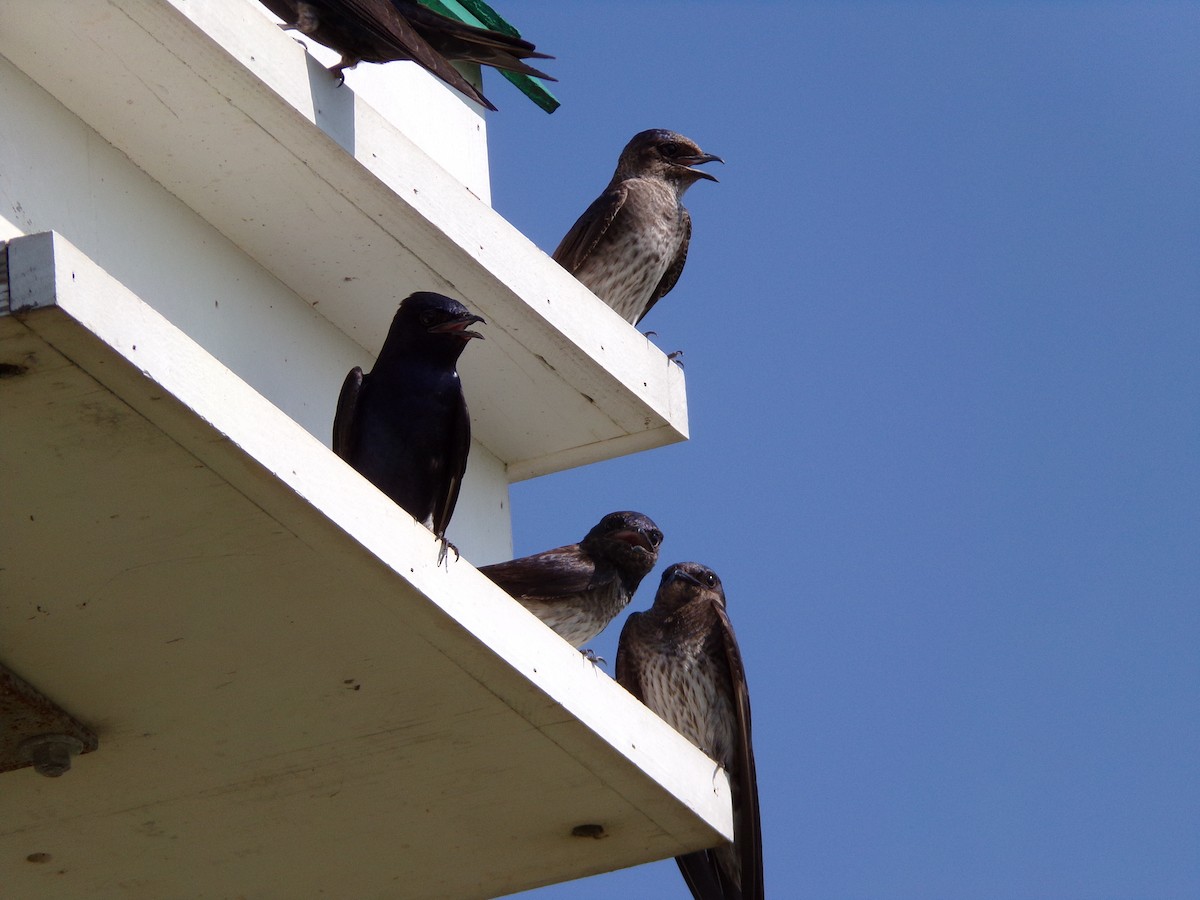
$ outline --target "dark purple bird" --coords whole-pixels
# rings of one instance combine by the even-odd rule
[[[595,636],[627,606],[642,579],[656,564],[663,534],[651,519],[637,512],[623,511],[607,514],[580,542],[510,561],[482,567],[481,571],[562,637],[577,648]]]
[[[484,320],[453,298],[430,292],[416,292],[401,302],[371,373],[365,375],[357,366],[346,376],[336,408],[332,441],[334,451],[413,517],[431,529],[443,541],[442,557],[446,550],[445,532],[456,505],[470,447],[470,423],[456,363],[469,340],[483,337],[467,328]]]
[[[497,109],[449,61],[462,60],[553,81],[551,77],[523,62],[527,58],[549,59],[554,57],[536,51],[534,45],[517,37],[468,25],[425,8],[413,0],[259,0],[284,22],[283,29],[293,29],[342,54],[341,60],[328,71],[342,79],[344,69],[352,68],[360,62],[381,63],[400,60],[413,61],[462,93],[489,109]]]
[[[617,682],[728,771],[731,783],[734,820],[734,843],[675,858],[695,900],[761,900],[764,896],[760,822],[755,768],[751,737],[750,704],[743,662],[727,612],[723,587],[715,572],[696,562],[675,563],[665,571],[651,610],[630,615],[620,635],[616,664]]]
[[[693,166],[722,159],[702,151],[692,140],[673,132],[655,129],[636,134],[622,151],[614,174],[606,190],[593,202],[560,242],[552,257],[629,322],[637,324],[656,302],[676,285],[685,264],[691,232],[691,218],[680,198],[697,179],[718,180]]]

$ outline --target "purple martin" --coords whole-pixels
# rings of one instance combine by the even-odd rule
[[[651,519],[637,512],[621,511],[608,514],[579,542],[510,561],[482,567],[481,571],[562,637],[577,648],[595,636],[627,606],[642,579],[656,564],[663,534]]]
[[[761,900],[764,896],[760,822],[756,778],[752,746],[749,697],[742,659],[729,617],[721,581],[712,570],[695,562],[674,563],[664,574],[651,610],[630,615],[620,635],[616,664],[617,681],[727,771],[731,780],[735,842],[675,858],[695,900]]]
[[[446,551],[445,532],[456,505],[470,447],[470,422],[456,363],[470,339],[483,337],[467,327],[485,321],[456,300],[431,292],[416,292],[401,302],[372,371],[365,375],[358,366],[350,370],[343,384],[335,413],[332,444],[335,452],[413,517],[431,529],[442,542],[442,559]]]
[[[342,79],[344,70],[363,62],[380,63],[399,60],[413,61],[468,97],[493,111],[497,108],[452,65],[450,60],[463,60],[549,80],[556,80],[521,61],[527,58],[554,58],[536,51],[534,45],[519,38],[483,28],[473,27],[428,9],[411,0],[259,0],[284,22],[285,30],[296,30],[341,54],[343,58],[328,71]]]
[[[686,261],[692,221],[680,198],[699,179],[718,181],[714,176],[692,167],[703,163],[724,160],[702,151],[692,140],[673,132],[657,129],[637,133],[623,149],[615,172],[608,186],[565,235],[552,257],[629,322],[636,325],[658,301],[676,285]]]

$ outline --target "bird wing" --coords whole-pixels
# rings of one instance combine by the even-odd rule
[[[392,49],[405,54],[425,43],[406,18],[399,13],[388,0],[322,0],[321,5],[347,25],[367,34],[384,45],[390,45]]]
[[[741,861],[741,900],[763,900],[764,894],[761,826],[755,764],[752,745],[750,700],[743,662],[730,619],[724,607],[714,602],[713,607],[717,615],[725,657],[730,677],[738,729],[735,749],[734,798],[736,816],[734,824],[735,848]]]
[[[675,858],[683,878],[695,900],[729,900],[739,897],[736,893],[736,887],[728,893],[722,885],[719,867],[714,854],[710,849],[682,855]]]
[[[295,0],[260,0],[261,3],[268,8],[271,12],[284,21],[285,24],[292,25],[297,21],[298,15]]]
[[[564,237],[552,257],[564,268],[573,274],[581,267],[617,216],[627,199],[627,189],[623,184],[602,193],[584,212]]]
[[[616,660],[616,671],[615,675],[617,682],[631,694],[644,704],[644,694],[640,679],[640,669],[629,648],[631,641],[641,626],[640,620],[643,613],[632,613],[628,617],[622,629],[619,639]]]
[[[321,0],[317,5],[318,28],[309,36],[344,55],[342,63],[334,69],[340,73],[342,66],[348,67],[358,60],[380,63],[393,60],[411,60],[459,91],[489,109],[496,109],[447,59],[429,44],[390,0]],[[259,0],[279,17],[290,23],[297,19],[297,4],[288,0]]]
[[[413,25],[407,16],[407,11],[402,12],[389,0],[340,0],[354,14],[360,16],[376,36],[393,44],[402,51],[396,58],[411,60],[459,91],[489,109],[496,109],[450,62],[429,43]]]
[[[576,544],[562,547],[526,557],[482,567],[480,571],[517,600],[550,602],[582,592],[595,585],[596,565]]]
[[[638,319],[639,323],[655,304],[660,299],[672,290],[680,277],[686,261],[692,228],[690,215],[685,208],[681,208],[682,222],[684,230],[684,234],[674,259],[663,275]]]
[[[444,456],[448,469],[444,492],[439,496],[433,498],[432,529],[439,538],[443,538],[455,508],[465,472],[470,448],[471,438],[469,412],[464,398],[458,406],[450,431],[446,436]]]
[[[391,0],[393,5],[440,54],[451,60],[464,60],[554,81],[555,79],[521,61],[525,58],[554,59],[550,55],[538,52],[533,44],[518,37],[487,29],[473,26],[448,17],[410,0]]]
[[[339,457],[349,461],[354,445],[356,411],[364,380],[364,375],[361,368],[356,366],[349,371],[343,383],[336,407],[332,438],[332,448]]]

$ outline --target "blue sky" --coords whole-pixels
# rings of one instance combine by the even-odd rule
[[[492,73],[486,91],[501,111],[489,118],[494,207],[548,252],[607,181],[625,140],[649,126],[676,129],[728,161],[687,195],[696,230],[684,277],[643,323],[664,350],[684,349],[692,441],[513,486],[517,554],[578,540],[606,511],[631,507],[651,515],[667,534],[660,563],[630,607],[645,608],[667,563],[694,558],[722,574],[751,682],[770,896],[829,898],[1192,898],[1200,895],[1200,3],[496,2],[497,8],[549,53],[563,108],[548,117]],[[537,891],[540,899],[688,896],[671,861]],[[592,644],[611,662],[622,619]]]

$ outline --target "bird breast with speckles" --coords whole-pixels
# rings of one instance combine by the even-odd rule
[[[592,253],[575,274],[579,280],[629,322],[636,323],[643,314],[652,295],[679,251],[680,245],[689,235],[683,211],[675,191],[662,182],[648,179],[634,179],[626,182],[627,198],[618,218],[605,234],[603,252]],[[628,227],[623,220],[637,220],[641,227]]]
[[[691,742],[725,768],[729,768],[733,758],[737,725],[733,702],[728,690],[723,687],[729,676],[723,671],[723,656],[710,631],[702,640],[649,642],[642,645],[641,683],[645,704]]]
[[[612,619],[628,605],[631,598],[618,579],[608,584],[586,592],[548,602],[525,598],[517,598],[520,603],[574,647],[578,648],[601,632]]]

